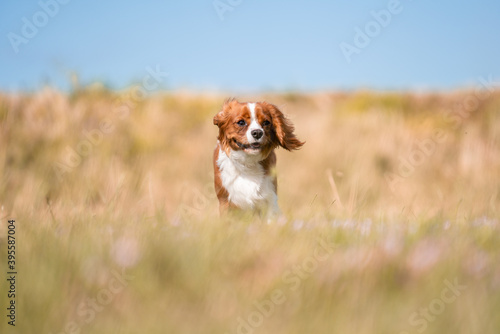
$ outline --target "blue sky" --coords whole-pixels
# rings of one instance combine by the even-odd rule
[[[500,79],[500,0],[461,1],[401,0],[334,1],[262,0],[198,0],[184,1],[150,0],[142,1],[52,0],[30,1],[3,0],[0,6],[0,91],[34,90],[48,84],[64,89],[70,87],[69,73],[77,73],[83,84],[100,81],[113,88],[121,88],[140,81],[147,74],[146,67],[158,67],[169,74],[162,86],[166,89],[190,89],[200,91],[320,90],[369,88],[376,89],[447,89],[474,85],[479,77],[493,76]],[[358,50],[347,58],[339,45],[350,45]],[[215,9],[214,3],[220,6],[220,13]]]

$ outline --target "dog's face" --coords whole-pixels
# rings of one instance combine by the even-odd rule
[[[229,154],[231,150],[236,151],[242,151],[249,155],[260,155],[264,158],[268,156],[271,151],[278,146],[291,150],[300,148],[304,143],[298,140],[293,133],[294,129],[292,124],[276,106],[265,102],[247,103],[241,103],[234,100],[229,100],[223,106],[222,110],[214,117],[213,121],[219,128],[219,134],[218,138],[224,151]]]

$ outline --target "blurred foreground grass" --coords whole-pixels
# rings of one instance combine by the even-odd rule
[[[289,221],[283,225],[268,225],[256,219],[219,219],[212,184],[212,152],[217,131],[211,120],[226,97],[183,94],[160,94],[146,97],[91,88],[66,95],[49,89],[32,94],[0,94],[0,203],[1,207],[0,260],[2,276],[7,272],[7,219],[16,219],[17,327],[7,326],[7,280],[0,283],[0,332],[37,333],[446,333],[498,333],[500,329],[500,92],[469,91],[435,94],[374,93],[370,92],[268,95],[241,97],[245,100],[265,100],[277,104],[295,122],[298,138],[308,141],[302,150],[293,153],[278,151],[279,203]]]

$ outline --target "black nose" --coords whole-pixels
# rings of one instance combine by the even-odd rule
[[[254,129],[256,130],[252,130],[251,133],[252,137],[256,139],[260,139],[263,135],[263,131],[259,129]]]

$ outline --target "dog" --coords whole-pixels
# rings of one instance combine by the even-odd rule
[[[277,180],[275,171],[276,161],[275,149],[280,146],[289,151],[296,150],[302,147],[306,143],[298,140],[294,133],[294,127],[290,120],[274,105],[266,102],[239,102],[234,99],[225,101],[221,111],[214,116],[213,123],[218,126],[219,132],[213,157],[215,190],[219,203],[219,210],[222,215],[228,211],[249,211],[261,214],[266,213],[269,219],[276,218],[280,213],[277,196]]]

